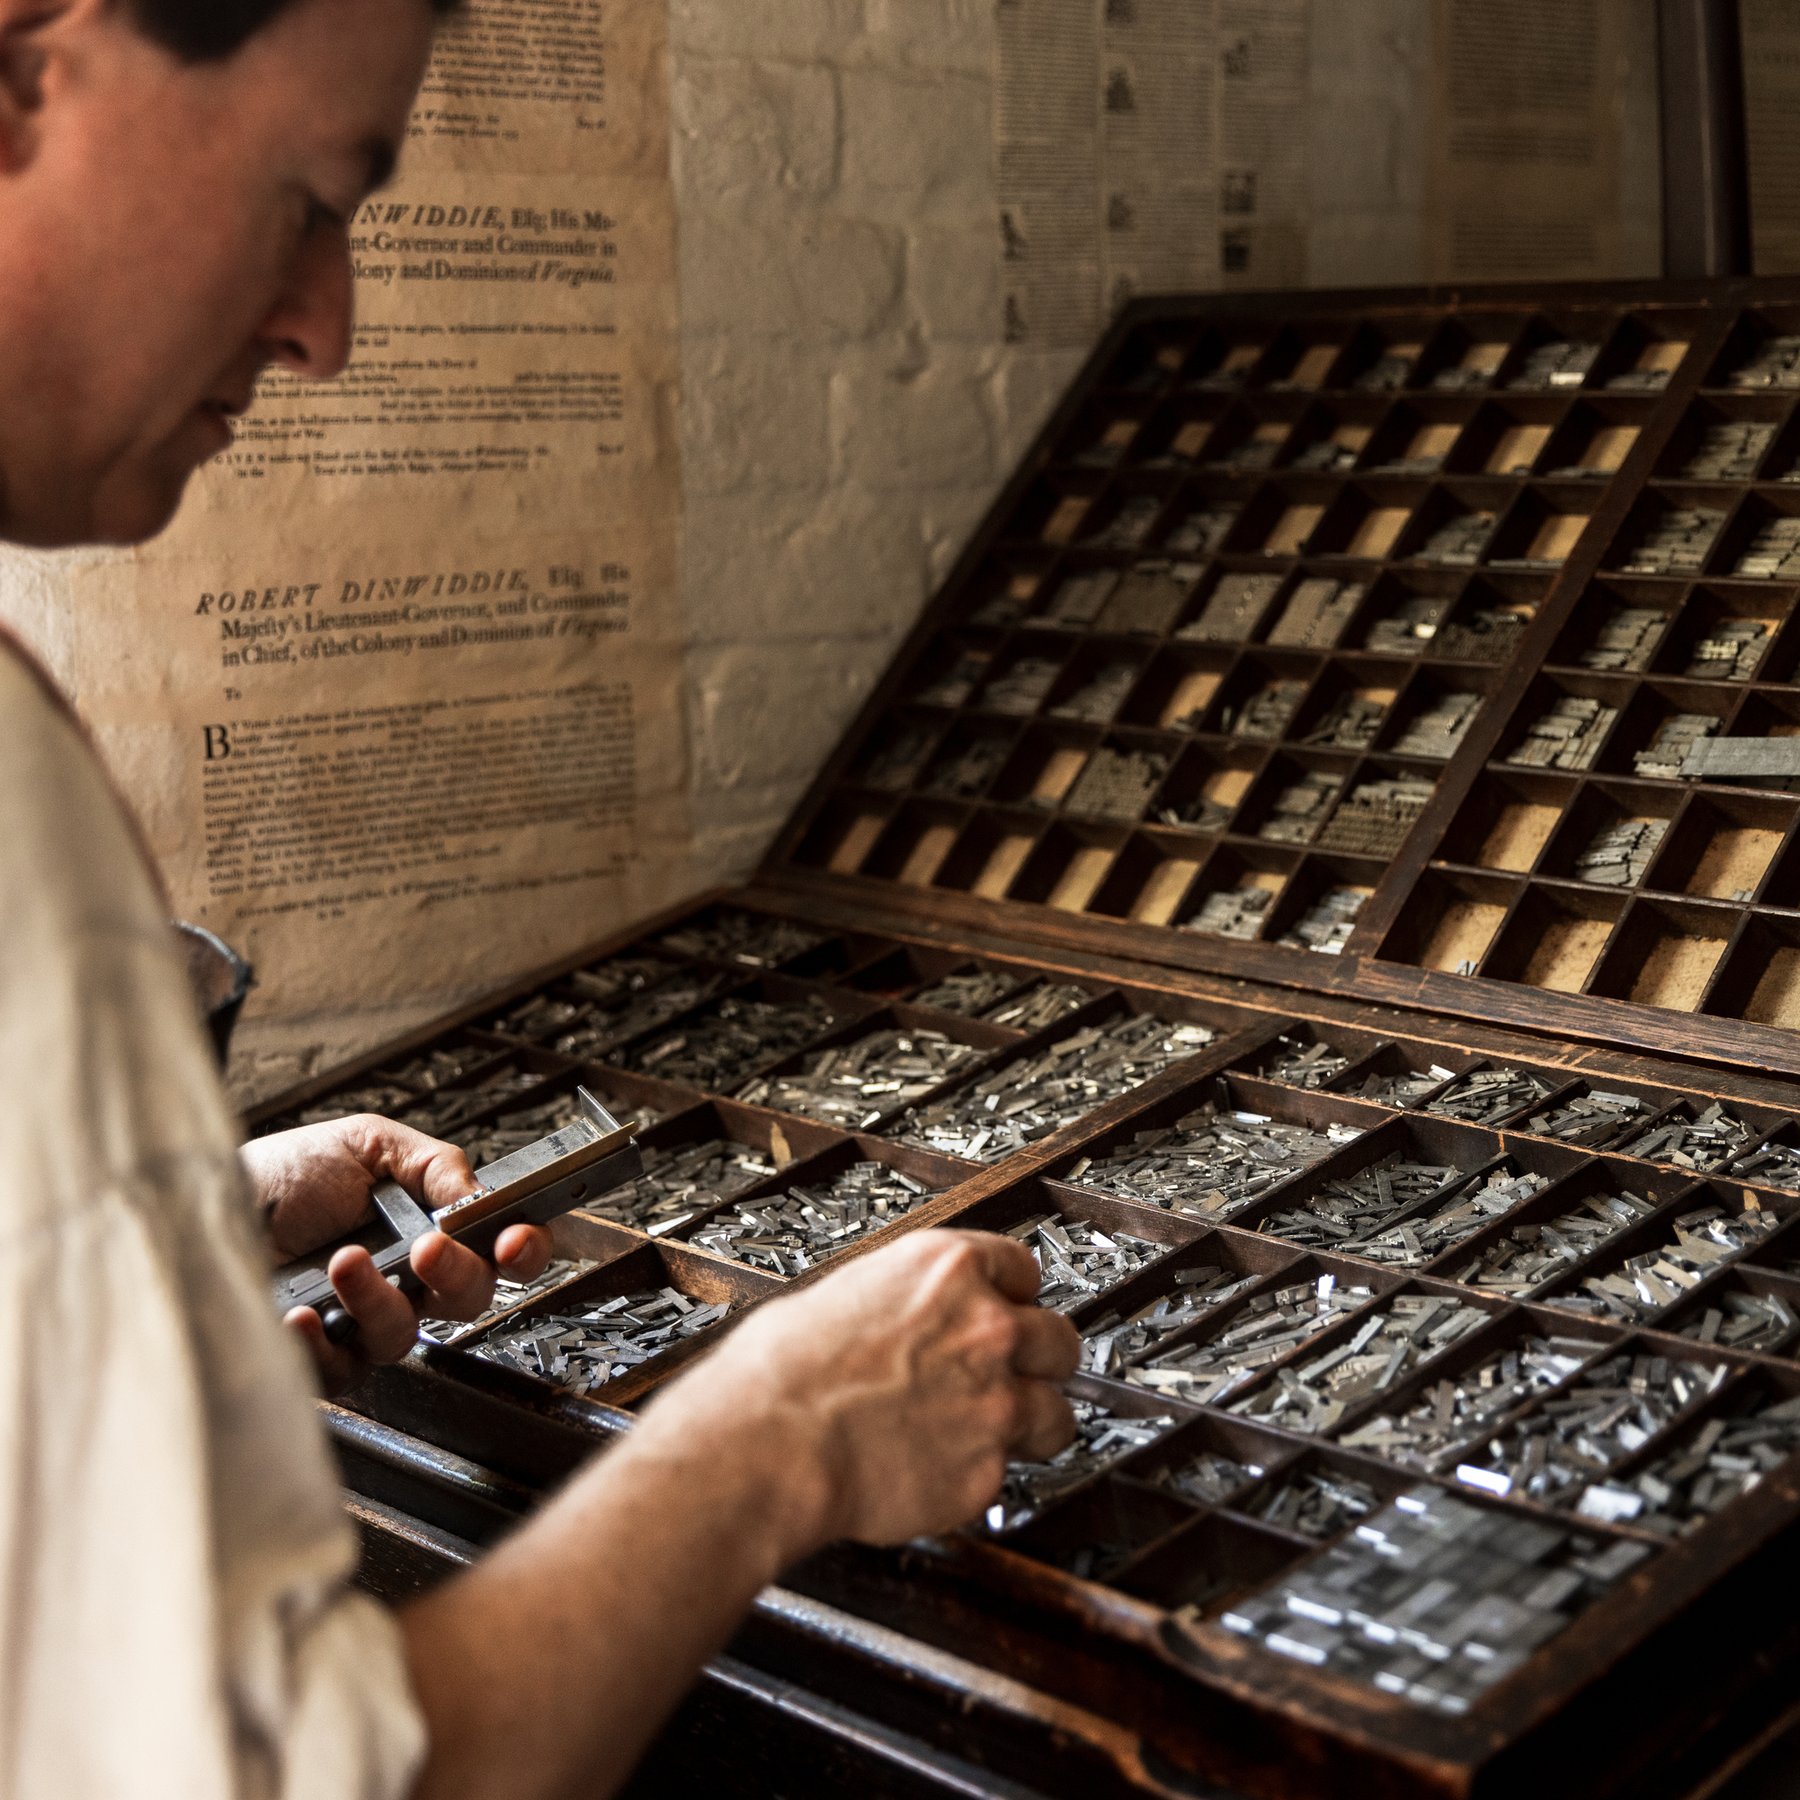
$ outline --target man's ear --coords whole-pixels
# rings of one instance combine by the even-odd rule
[[[39,138],[39,118],[45,99],[45,76],[53,33],[74,15],[97,10],[95,0],[0,0],[0,175],[16,172],[30,162]]]

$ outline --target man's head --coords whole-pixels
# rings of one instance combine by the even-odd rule
[[[194,469],[231,443],[230,417],[246,407],[259,372],[274,363],[316,379],[338,374],[348,356],[351,327],[350,219],[394,164],[443,0],[0,0],[0,409],[0,537],[36,544],[143,540],[168,522]]]

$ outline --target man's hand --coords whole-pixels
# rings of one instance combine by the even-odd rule
[[[979,1514],[997,1493],[1008,1458],[1047,1459],[1068,1444],[1073,1434],[1072,1410],[1058,1389],[1079,1365],[1079,1335],[1067,1319],[1034,1305],[1040,1276],[1029,1250],[1004,1237],[943,1230],[916,1232],[842,1270],[806,1293],[765,1306],[650,1408],[642,1431],[651,1437],[671,1428],[769,1445],[783,1466],[784,1512],[796,1535],[781,1551],[793,1558],[837,1537],[887,1544],[961,1525]]]
[[[428,1210],[434,1211],[470,1194],[477,1184],[462,1150],[393,1121],[365,1114],[266,1136],[243,1146],[242,1158],[262,1207],[278,1260],[289,1260],[343,1236],[372,1217],[372,1191],[381,1180],[394,1179]],[[368,1251],[350,1245],[334,1254],[328,1269],[337,1296],[361,1329],[356,1349],[330,1344],[318,1314],[310,1308],[294,1308],[286,1321],[308,1344],[330,1392],[342,1392],[359,1379],[367,1364],[398,1361],[413,1347],[421,1316],[460,1320],[477,1318],[492,1300],[497,1270],[475,1252],[434,1231],[414,1244],[410,1263],[428,1290],[417,1307],[379,1274]],[[498,1270],[512,1280],[529,1281],[542,1272],[551,1258],[551,1234],[541,1227],[517,1225],[502,1233],[495,1247]]]

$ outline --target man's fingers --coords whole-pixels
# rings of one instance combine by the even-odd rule
[[[374,1177],[390,1176],[433,1211],[467,1197],[477,1185],[465,1153],[457,1146],[429,1136],[399,1122],[374,1115],[362,1115],[353,1122],[356,1129],[358,1158]]]
[[[1019,1410],[1020,1425],[1010,1449],[1015,1456],[1025,1461],[1047,1461],[1071,1443],[1075,1434],[1074,1414],[1068,1401],[1058,1389],[1043,1382],[1023,1382]]]
[[[367,1250],[347,1246],[332,1257],[328,1270],[336,1296],[359,1326],[362,1352],[374,1363],[396,1362],[406,1355],[417,1338],[417,1320],[410,1301],[381,1276]]]
[[[1021,1376],[1044,1382],[1060,1383],[1069,1379],[1080,1365],[1081,1334],[1065,1315],[1034,1307],[1024,1314],[1019,1325],[1019,1341],[1013,1359],[1013,1370]]]
[[[429,1291],[418,1309],[427,1316],[453,1320],[471,1320],[480,1316],[492,1301],[495,1284],[495,1270],[472,1250],[451,1240],[443,1232],[431,1232],[416,1240],[410,1254],[411,1265]]]
[[[554,1253],[554,1243],[550,1231],[544,1227],[520,1224],[509,1227],[500,1234],[495,1245],[495,1261],[507,1279],[517,1282],[533,1282],[547,1270]]]
[[[303,1341],[320,1375],[327,1397],[348,1392],[359,1381],[366,1366],[362,1358],[349,1348],[332,1344],[326,1336],[321,1316],[310,1307],[295,1307],[285,1315],[284,1323]]]
[[[975,1254],[983,1274],[1004,1297],[1022,1305],[1035,1303],[1040,1285],[1040,1272],[1035,1258],[1025,1246],[1012,1239],[997,1234],[978,1232],[959,1232],[951,1234],[961,1239]]]

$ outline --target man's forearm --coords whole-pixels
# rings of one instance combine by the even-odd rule
[[[808,1520],[823,1513],[823,1498],[807,1491],[805,1469],[770,1441],[699,1445],[675,1418],[652,1418],[590,1466],[538,1517],[471,1571],[410,1607],[403,1616],[414,1680],[430,1728],[431,1752],[416,1800],[534,1800],[571,1793],[605,1795],[620,1785],[708,1657],[722,1645],[757,1593],[810,1538]]]

